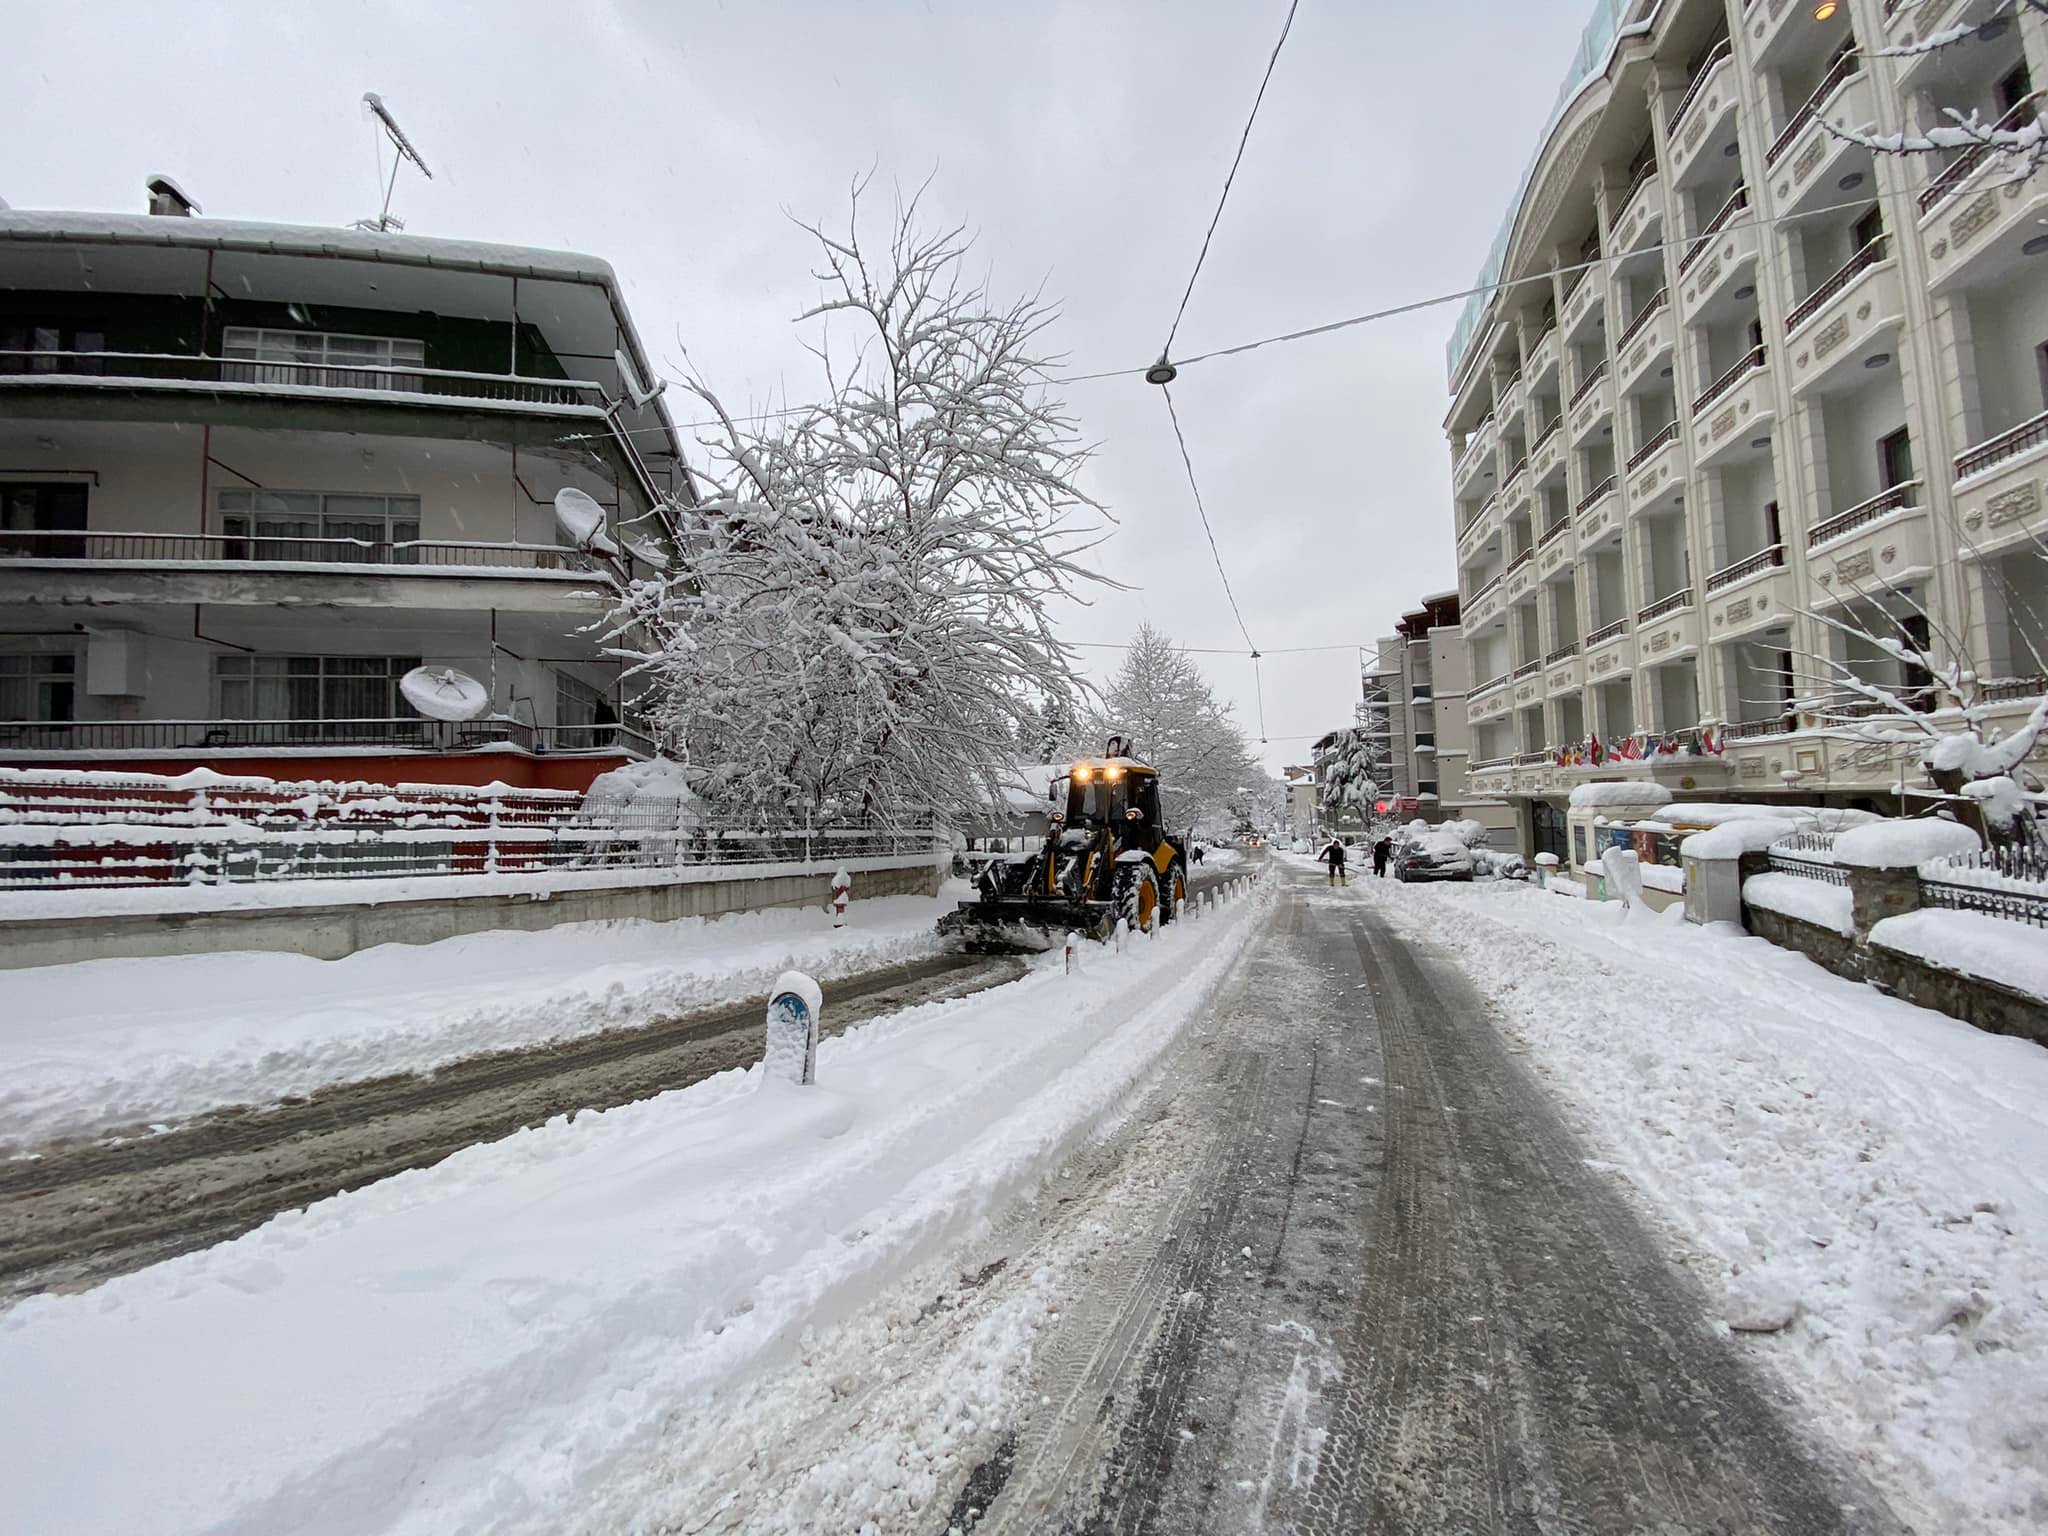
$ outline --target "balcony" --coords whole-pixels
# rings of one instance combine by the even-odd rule
[[[1476,630],[1488,620],[1498,615],[1502,607],[1501,592],[1502,574],[1497,573],[1474,590],[1463,606],[1465,627],[1469,630]]]
[[[1944,50],[1915,51],[1912,45],[1960,24],[1976,25],[1991,14],[1992,4],[1984,0],[1925,0],[1913,5],[1905,0],[1884,0],[1884,46],[1892,52],[1894,75],[1903,94],[1908,82],[1921,66],[1938,59]]]
[[[1732,563],[1708,576],[1705,586],[1716,639],[1781,620],[1771,600],[1773,593],[1771,579],[1784,571],[1784,546],[1775,545]]]
[[[1572,692],[1583,686],[1584,674],[1579,645],[1574,642],[1556,648],[1546,655],[1544,663],[1546,690],[1552,698]]]
[[[1745,208],[1691,250],[1701,254],[1682,274],[1681,310],[1687,324],[1705,323],[1754,312],[1754,293],[1737,296],[1737,290],[1754,285],[1759,246],[1756,224]],[[1738,199],[1732,197],[1727,207],[1733,207]]]
[[[15,762],[91,754],[247,756],[251,753],[320,750],[354,753],[444,753],[511,748],[537,752],[589,752],[653,756],[653,742],[641,732],[625,725],[542,727],[507,718],[490,717],[468,722],[440,722],[412,716],[385,719],[187,720],[0,722],[0,753]]]
[[[1660,665],[1697,650],[1699,642],[1699,614],[1693,603],[1693,590],[1687,587],[1651,603],[1638,612],[1635,639],[1638,666]]]
[[[1502,384],[1496,395],[1494,418],[1500,431],[1505,431],[1519,419],[1526,403],[1526,392],[1521,376],[1517,375]]]
[[[1613,389],[1606,362],[1602,361],[1593,368],[1571,397],[1566,413],[1570,441],[1576,446],[1612,417],[1614,405]]]
[[[1553,322],[1542,334],[1527,354],[1524,363],[1523,375],[1532,390],[1538,389],[1555,375],[1559,361],[1559,347],[1557,327]]]
[[[1546,578],[1566,564],[1572,561],[1575,555],[1575,547],[1570,536],[1573,525],[1569,516],[1560,518],[1543,532],[1538,543],[1536,553],[1540,576]]]
[[[2024,177],[2016,178],[2017,168],[2009,158],[1995,157],[1974,146],[1934,179],[1921,195],[1920,227],[1928,261],[1929,285],[1935,292],[1994,281],[2031,258],[2024,249],[2037,237],[2048,214],[2048,167],[2036,162]],[[2048,98],[2037,94],[2024,100],[2001,123],[2022,124],[2038,114]]]
[[[1589,632],[1582,643],[1585,683],[1593,685],[1630,673],[1635,665],[1635,648],[1629,638],[1631,625],[1625,617],[1597,627]]]
[[[1775,418],[1775,396],[1771,383],[1767,349],[1760,345],[1745,353],[1738,362],[1707,387],[1693,405],[1698,464],[1702,468],[1722,460],[1769,452],[1769,439],[1764,425]]]
[[[1481,421],[1468,437],[1463,449],[1454,459],[1453,480],[1454,490],[1462,494],[1480,468],[1491,463],[1495,446],[1494,418],[1490,415]]]
[[[1503,590],[1504,602],[1514,603],[1531,591],[1535,583],[1534,550],[1523,550],[1510,561],[1506,569]]]
[[[1617,524],[1615,499],[1616,477],[1610,475],[1591,488],[1580,499],[1575,509],[1575,524],[1581,548],[1586,548],[1602,540]]]
[[[1632,510],[1641,510],[1684,479],[1678,422],[1674,421],[1657,432],[1628,459],[1624,473],[1628,481],[1628,500]]]
[[[1876,591],[1933,570],[1935,550],[1919,481],[1893,488],[1814,527],[1808,537],[1810,578],[1817,586],[1843,599],[1857,592]]]
[[[1546,485],[1558,479],[1565,472],[1564,441],[1561,416],[1550,422],[1532,444],[1529,455],[1530,478],[1532,485]]]
[[[1856,387],[1869,377],[1869,366],[1884,367],[1898,351],[1897,335],[1904,322],[1904,303],[1899,263],[1888,258],[1888,239],[1881,236],[1864,247],[1786,317],[1793,390],[1823,393]]]
[[[1528,474],[1529,457],[1525,454],[1508,467],[1503,484],[1501,503],[1506,512],[1511,514],[1519,507],[1527,504],[1530,497],[1530,478]]]
[[[1675,342],[1675,323],[1670,311],[1668,291],[1660,288],[1631,324],[1615,348],[1621,394],[1631,394],[1650,375],[1653,364],[1666,360],[1657,377],[1658,383],[1671,374],[1671,366],[1668,360]]]
[[[1732,225],[1743,221],[1749,209],[1749,199],[1746,187],[1738,185],[1730,196],[1685,248],[1680,260],[1680,275],[1682,280],[1693,266],[1715,246],[1714,237]]]
[[[473,609],[586,614],[605,605],[591,590],[608,580],[592,557],[564,547],[489,542],[204,535],[81,530],[60,532],[15,530],[0,533],[0,601],[30,605],[75,603],[198,603]],[[633,559],[633,575],[652,575],[653,568]]]
[[[1999,552],[2024,540],[2048,538],[2048,518],[2043,515],[2044,500],[2041,476],[2048,459],[2048,412],[2044,412],[1955,456],[1956,485],[1953,494],[1955,513],[1960,523],[1963,551],[1968,556]]]
[[[1849,54],[1837,62],[1808,101],[1794,116],[1766,154],[1779,217],[1803,213],[1822,202],[1840,200],[1837,182],[1852,171],[1870,179],[1872,150],[1834,130],[1859,131],[1875,127],[1874,84],[1859,55]]]
[[[1586,260],[1593,263],[1569,279],[1561,310],[1561,324],[1566,339],[1576,344],[1586,343],[1594,335],[1597,321],[1604,316],[1606,280],[1597,252]]]
[[[1670,114],[1667,125],[1667,148],[1673,185],[1687,185],[1721,156],[1722,149],[1733,140],[1731,121],[1736,105],[1735,73],[1731,40],[1724,39],[1709,55]]]
[[[1730,564],[1711,574],[1706,580],[1706,591],[1711,595],[1766,571],[1782,568],[1784,564],[1784,550],[1782,545],[1775,545]]]
[[[1544,680],[1541,675],[1542,665],[1540,658],[1533,658],[1515,668],[1512,674],[1512,698],[1514,707],[1519,709],[1543,702],[1545,696]]]
[[[1638,611],[1636,621],[1639,626],[1651,624],[1672,614],[1690,608],[1694,594],[1689,586],[1653,601]]]
[[[1662,231],[1664,222],[1663,180],[1653,160],[1637,174],[1621,200],[1619,217],[1612,221],[1614,247],[1618,255],[1628,255],[1655,243]]]
[[[489,417],[494,438],[559,449],[563,419],[573,420],[611,451],[653,505],[663,499],[631,437],[617,427],[602,385],[592,382],[430,368],[419,365],[329,364],[227,358],[192,354],[0,350],[0,414],[48,414],[85,419],[165,421],[215,425],[293,426],[319,431],[363,431],[415,436],[459,436],[452,423]]]

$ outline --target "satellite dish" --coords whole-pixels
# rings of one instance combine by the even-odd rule
[[[459,722],[475,719],[489,707],[490,695],[485,685],[477,679],[454,668],[421,666],[406,673],[400,680],[400,689],[407,701],[424,716],[440,721]]]
[[[619,555],[619,548],[604,530],[604,510],[592,497],[578,489],[571,487],[560,490],[553,500],[558,525],[577,549],[612,556]]]

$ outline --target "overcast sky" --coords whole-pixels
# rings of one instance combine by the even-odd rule
[[[141,211],[146,174],[169,173],[216,216],[336,226],[375,212],[380,198],[363,90],[379,91],[427,158],[435,181],[402,183],[395,205],[411,232],[593,251],[618,268],[643,335],[658,358],[689,357],[729,401],[813,397],[791,321],[815,292],[806,240],[787,215],[831,219],[857,173],[930,188],[934,214],[969,224],[999,292],[1043,285],[1065,308],[1057,339],[1076,373],[1143,364],[1158,354],[1283,14],[1286,0],[1237,3],[683,3],[679,0],[212,1],[0,0],[0,198],[17,207]],[[1588,0],[1303,0],[1175,351],[1189,354],[1460,288],[1475,276],[1569,63]],[[1455,585],[1444,438],[1446,308],[1189,369],[1174,390],[1221,549],[1253,639],[1262,649],[1369,642],[1418,596]],[[1070,622],[1074,640],[1120,642],[1146,616],[1187,646],[1240,648],[1154,386],[1115,379],[1070,386],[1070,403],[1100,450],[1089,484],[1119,520],[1100,562],[1135,591],[1100,596]],[[1358,686],[1353,650],[1267,658],[1263,697],[1271,764],[1303,760],[1312,735],[1349,721]],[[1203,668],[1254,733],[1259,719],[1248,660],[1207,655]]]

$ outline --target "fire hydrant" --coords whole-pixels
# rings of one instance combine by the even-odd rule
[[[851,877],[843,868],[834,873],[831,882],[831,906],[834,928],[843,927],[850,893]]]

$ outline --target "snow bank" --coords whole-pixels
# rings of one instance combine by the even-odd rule
[[[2048,930],[1982,913],[1943,909],[1927,908],[1880,920],[1870,931],[1871,945],[1914,957],[1941,969],[1981,978],[2042,1000],[2048,1000]]]
[[[1850,888],[1792,873],[1762,872],[1743,881],[1742,898],[1748,904],[1833,931],[1846,938],[1853,934],[1853,898]]]
[[[1930,817],[1886,820],[1855,828],[1836,836],[1833,852],[1837,864],[1870,868],[1914,868],[1927,860],[1978,851],[1982,842],[1974,831],[1952,821]]]
[[[1268,904],[1254,898],[1116,953],[1091,948],[1078,976],[1050,964],[991,994],[909,1010],[821,1044],[816,1088],[762,1082],[758,1067],[605,1113],[566,1118],[279,1218],[244,1238],[118,1279],[84,1296],[31,1298],[0,1319],[0,1443],[8,1447],[10,1526],[39,1532],[441,1532],[496,1529],[566,1507],[623,1445],[652,1442],[675,1411],[800,1348],[806,1328],[845,1315],[920,1264],[984,1231],[990,1214],[1036,1185],[1110,1118],[1226,978]]]
[[[1646,781],[1606,781],[1577,785],[1570,793],[1569,804],[1573,809],[1618,806],[1660,806],[1670,803],[1673,798],[1672,791],[1666,786]]]
[[[383,945],[332,962],[271,952],[89,961],[5,973],[9,1007],[0,1028],[0,1149],[153,1121],[173,1121],[227,1105],[271,1103],[325,1086],[395,1073],[429,1071],[467,1056],[642,1024],[661,1016],[765,994],[778,972],[796,968],[829,978],[938,953],[936,919],[969,892],[955,885],[936,898],[892,897],[851,904],[847,928],[834,930],[823,909],[742,914],[716,919],[572,924],[538,932],[488,932],[422,945]]]
[[[1735,819],[1721,822],[1707,830],[1687,836],[1680,846],[1680,857],[1707,860],[1724,860],[1766,850],[1774,842],[1787,836],[1788,830],[1783,819],[1765,817]]]
[[[1394,900],[1367,885],[1360,893],[1415,942],[1447,950],[1491,1001],[1504,1029],[1573,1110],[1591,1151],[1625,1177],[1732,1320],[1797,1307],[1789,1327],[1746,1344],[1798,1390],[1815,1425],[1868,1474],[1915,1530],[1983,1536],[2035,1536],[2048,1502],[2048,1050],[1989,1033],[1830,975],[1801,956],[1727,929],[1616,921],[1602,908],[1543,900],[1515,885],[1405,887]]]
[[[1641,864],[1638,871],[1641,884],[1645,887],[1662,893],[1681,894],[1685,891],[1685,874],[1682,868],[1653,864]]]

